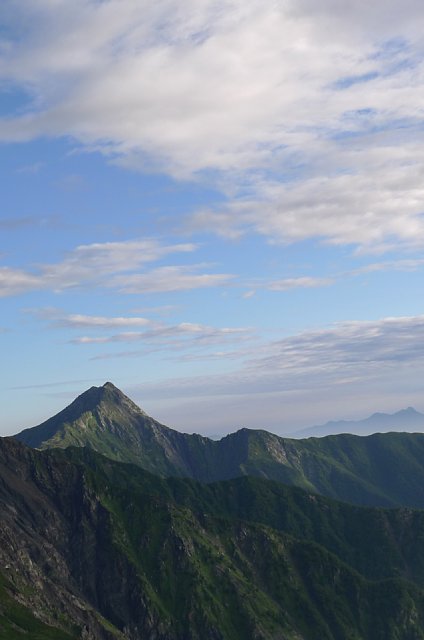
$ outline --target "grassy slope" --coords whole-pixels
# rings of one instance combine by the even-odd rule
[[[298,488],[286,486],[276,482],[250,477],[245,477],[206,485],[187,479],[160,479],[134,466],[117,464],[88,450],[70,449],[64,453],[56,452],[51,455],[72,459],[76,462],[82,462],[92,469],[96,490],[101,492],[104,485],[110,487],[109,478],[114,477],[114,491],[119,493],[123,502],[140,505],[154,498],[159,504],[170,504],[187,509],[201,517],[211,516],[240,521],[260,523],[295,537],[317,542],[338,556],[368,578],[377,579],[392,577],[402,577],[413,580],[424,587],[424,511],[406,508],[392,509],[358,507],[324,498]]]
[[[363,638],[423,638],[423,594],[419,588],[395,577],[401,575],[423,585],[424,542],[422,538],[424,513],[401,510],[366,509],[339,504],[270,482],[247,478],[206,486],[183,480],[161,481],[134,467],[114,464],[90,453],[73,450],[68,453],[77,460],[83,457],[92,469],[89,481],[114,518],[116,542],[132,560],[156,597],[162,617],[183,637],[202,627],[225,630],[224,638],[245,638],[261,632],[270,638],[286,629],[287,638],[295,638],[298,632],[305,638],[326,638]],[[413,541],[405,539],[406,532]],[[113,477],[113,485],[106,480]]]
[[[11,594],[15,592],[14,588],[6,578],[0,574],[0,640],[76,640],[77,634],[70,634],[56,627],[47,625],[36,618],[32,612],[13,598]]]

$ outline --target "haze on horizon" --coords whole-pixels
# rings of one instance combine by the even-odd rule
[[[310,1],[213,0],[141,2],[137,0],[31,0],[3,0],[0,9],[0,155],[2,182],[0,221],[0,336],[3,364],[1,376],[2,436],[36,424],[57,412],[88,387],[111,380],[156,419],[183,430],[219,434],[244,426],[284,432],[334,419],[360,419],[378,410],[391,413],[408,406],[423,411],[424,317],[422,302],[424,225],[423,204],[424,13],[417,0],[349,4],[334,0]]]

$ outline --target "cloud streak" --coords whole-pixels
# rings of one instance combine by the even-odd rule
[[[150,324],[151,320],[143,317],[135,316],[121,317],[96,316],[81,314],[65,314],[58,309],[51,308],[45,309],[35,309],[27,311],[41,319],[48,321],[53,328],[66,328],[78,330],[82,328],[93,329],[105,329],[105,330],[123,327],[129,327],[134,326],[139,327],[143,327]]]
[[[227,355],[234,364],[233,372],[216,375],[174,378],[153,383],[147,382],[127,388],[130,394],[167,424],[177,424],[180,428],[216,434],[243,426],[270,429],[280,432],[293,432],[295,427],[316,423],[317,419],[348,417],[384,409],[398,410],[407,397],[409,403],[422,407],[421,379],[424,360],[424,316],[387,318],[369,322],[349,321],[340,323],[329,328],[304,331],[267,344],[245,345]],[[245,363],[240,367],[240,359]]]
[[[141,342],[147,345],[158,344],[160,350],[176,349],[208,347],[215,344],[228,342],[232,344],[240,340],[251,339],[252,335],[252,330],[248,328],[232,327],[217,328],[197,323],[184,322],[174,325],[166,325],[162,323],[156,323],[153,328],[142,331],[128,331],[111,335],[97,336],[81,336],[71,340],[72,344],[101,344]]]
[[[40,290],[48,290],[59,292],[74,288],[102,287],[116,290],[122,293],[148,293],[187,290],[195,288],[216,286],[229,282],[233,276],[228,274],[199,273],[200,265],[168,266],[141,273],[134,273],[149,263],[157,261],[173,253],[185,253],[195,251],[196,245],[189,244],[164,245],[154,239],[119,242],[97,243],[89,245],[81,245],[70,251],[62,261],[54,264],[42,264],[31,271],[0,266],[0,298]]]
[[[331,278],[320,278],[308,276],[303,276],[305,277],[286,278],[270,282],[266,288],[272,291],[287,291],[300,288],[319,288],[332,285],[335,281]]]
[[[134,274],[126,276],[117,276],[112,279],[111,286],[117,288],[123,293],[131,294],[150,293],[174,291],[181,291],[199,288],[208,288],[227,284],[235,277],[229,274],[198,273],[199,269],[205,268],[205,265],[191,265],[189,266],[167,266],[156,269],[144,274]]]
[[[196,378],[176,379],[153,385],[143,385],[144,392],[150,397],[157,398],[262,394],[304,390],[310,388],[330,390],[335,385],[360,383],[365,386],[369,381],[387,377],[396,380],[401,370],[410,367],[412,371],[424,364],[424,316],[388,318],[376,321],[351,321],[340,323],[331,328],[307,331],[244,351],[245,363],[243,367],[232,374]]]
[[[248,327],[218,327],[192,322],[183,322],[172,324],[143,317],[129,316],[121,317],[99,316],[72,313],[68,314],[56,308],[47,308],[43,309],[28,309],[27,312],[46,322],[50,329],[78,331],[84,329],[89,333],[69,339],[69,343],[82,346],[128,344],[140,344],[142,349],[120,352],[103,353],[94,355],[91,360],[130,357],[161,352],[168,356],[178,353],[178,359],[181,360],[184,354],[192,353],[193,358],[209,359],[209,349],[217,345],[234,347],[245,343],[251,343],[255,337],[254,331]],[[118,331],[123,328],[132,330]],[[116,333],[109,332],[117,329]]]

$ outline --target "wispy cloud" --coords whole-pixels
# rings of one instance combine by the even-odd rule
[[[337,324],[329,328],[305,331],[267,344],[252,345],[240,350],[239,356],[244,357],[244,364],[241,368],[235,358],[233,371],[226,374],[177,378],[134,386],[128,390],[135,397],[160,411],[167,407],[160,417],[177,423],[183,428],[217,429],[212,408],[216,407],[221,416],[219,429],[232,429],[242,425],[259,428],[281,428],[290,426],[290,418],[297,424],[317,420],[317,415],[332,417],[346,416],[346,406],[352,415],[356,411],[378,410],[378,402],[385,402],[384,407],[391,406],[387,394],[393,394],[394,403],[407,392],[422,404],[421,386],[419,382],[424,361],[424,316],[388,318],[366,322],[350,321]]]
[[[347,278],[353,278],[375,273],[393,271],[401,271],[412,272],[420,270],[424,267],[424,259],[420,258],[412,258],[410,259],[401,259],[388,261],[372,262],[358,268],[343,272],[335,273],[328,277],[306,276],[301,276],[289,278],[283,278],[276,280],[258,280],[248,283],[255,288],[246,292],[242,297],[247,298],[254,296],[257,290],[265,289],[270,291],[283,292],[299,289],[319,288],[331,286],[341,282],[345,282]]]
[[[410,363],[424,359],[424,349],[419,344],[424,333],[424,316],[412,317],[387,318],[377,321],[352,321],[339,323],[332,328],[305,332],[273,343],[270,349],[271,353],[251,361],[249,366],[259,372],[287,372],[304,375],[305,373],[318,372],[322,376],[342,373],[342,379],[347,374],[363,377],[374,376],[374,368]]]
[[[31,164],[22,166],[17,169],[17,172],[23,174],[35,175],[38,174],[45,165],[45,163],[38,161],[40,162],[35,162]]]
[[[351,271],[347,274],[353,276],[376,272],[397,271],[416,271],[424,266],[424,259],[418,258],[416,259],[404,259],[388,261],[383,261],[369,264]]]
[[[303,390],[306,384],[321,388],[361,380],[364,384],[368,380],[389,375],[397,377],[401,368],[424,363],[424,316],[412,317],[387,318],[376,321],[352,321],[340,323],[328,329],[311,330],[244,350],[245,364],[243,368],[229,375],[173,380],[155,385],[144,385],[145,391],[155,397],[165,397],[200,395],[257,394],[275,392],[283,390]]]
[[[160,344],[162,349],[171,347],[178,349],[189,347],[202,347],[224,342],[235,342],[239,339],[251,338],[252,330],[248,328],[232,327],[217,328],[196,323],[185,322],[174,325],[157,324],[152,328],[141,332],[133,331],[123,332],[106,336],[80,336],[70,341],[75,344],[106,344],[124,342],[142,342],[146,344]]]
[[[0,267],[0,297],[4,297],[11,296],[42,288],[40,285],[40,279],[35,275],[33,275],[22,270],[5,267]]]
[[[49,329],[78,331],[85,328],[87,334],[68,339],[69,343],[76,345],[110,345],[124,343],[140,345],[136,350],[98,354],[97,352],[91,359],[123,358],[162,352],[167,357],[178,352],[178,358],[189,352],[195,352],[199,359],[209,359],[210,348],[219,345],[233,348],[253,341],[255,333],[251,327],[216,327],[194,322],[182,322],[173,324],[138,316],[115,317],[68,313],[55,308],[29,309],[25,311],[47,323]],[[132,330],[118,331],[123,328]],[[111,330],[119,330],[112,334]]]
[[[235,277],[230,274],[198,273],[199,270],[207,268],[207,265],[193,265],[187,266],[171,266],[161,267],[144,274],[136,274],[125,276],[116,276],[111,282],[111,286],[115,287],[124,293],[132,294],[188,290],[196,288],[214,287],[228,283]]]
[[[55,308],[48,308],[46,309],[32,309],[27,310],[41,319],[48,321],[50,326],[58,328],[62,328],[79,329],[83,328],[98,329],[110,329],[122,327],[129,327],[134,326],[139,327],[149,325],[152,321],[143,317],[135,316],[119,317],[97,316],[82,314],[66,314]]]
[[[50,290],[58,292],[77,287],[102,287],[114,289],[124,293],[133,293],[187,290],[195,288],[215,286],[228,282],[233,276],[227,274],[199,273],[200,265],[158,267],[152,271],[136,272],[150,262],[155,262],[172,253],[185,253],[194,251],[197,246],[190,244],[164,245],[154,239],[119,242],[98,243],[79,246],[67,254],[63,261],[52,264],[41,264],[31,271],[6,267],[0,268],[0,297],[15,295],[35,290]]]
[[[75,380],[71,380],[50,382],[43,383],[10,387],[7,389],[12,390],[21,390],[40,389],[57,387],[77,384],[79,385],[88,383],[92,383],[94,381],[91,379],[79,379]]]
[[[287,278],[269,282],[266,287],[270,290],[277,291],[287,291],[299,288],[321,288],[335,283],[334,279],[330,278],[321,278],[306,276],[303,277]]]

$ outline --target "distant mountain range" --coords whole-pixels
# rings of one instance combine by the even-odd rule
[[[336,499],[358,504],[381,506],[407,506],[424,508],[424,434],[393,433],[368,436],[340,435],[300,440],[279,437],[266,431],[242,429],[217,441],[195,434],[184,434],[166,427],[150,417],[110,382],[100,387],[92,387],[61,412],[40,425],[21,432],[14,437],[29,446],[44,449],[55,447],[65,448],[71,446],[88,447],[112,459],[136,464],[146,470],[163,477],[175,476],[192,478],[204,482],[224,480],[246,475],[262,477],[297,486]]]
[[[330,421],[322,425],[315,426],[302,429],[294,433],[293,437],[303,438],[308,437],[321,437],[329,435],[340,434],[346,433],[360,435],[369,435],[375,433],[385,433],[393,431],[412,432],[424,432],[424,414],[417,411],[412,407],[408,407],[393,414],[379,413],[375,413],[366,419],[355,421],[348,421],[344,420],[336,421]]]

